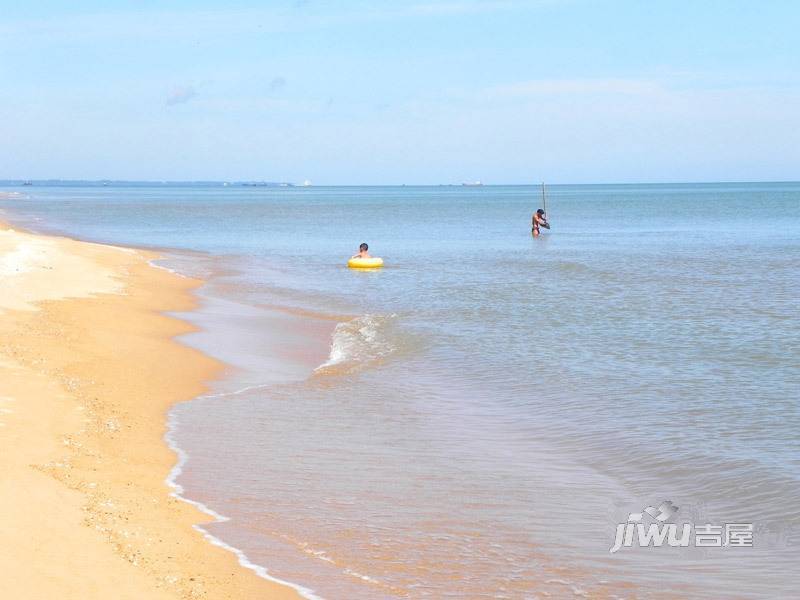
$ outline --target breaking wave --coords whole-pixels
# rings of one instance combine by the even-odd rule
[[[331,374],[350,372],[382,360],[391,354],[396,350],[396,346],[393,342],[393,325],[397,315],[373,315],[367,314],[348,321],[338,323],[332,335],[331,348],[328,360],[319,366],[314,372]]]

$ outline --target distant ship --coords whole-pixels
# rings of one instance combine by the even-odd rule
[[[462,183],[462,186],[471,187],[479,187],[483,186],[483,184],[479,179],[478,181]]]
[[[21,184],[24,186],[29,186],[33,185],[31,181],[26,181]]]

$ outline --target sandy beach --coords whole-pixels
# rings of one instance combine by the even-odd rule
[[[209,516],[173,497],[165,479],[177,458],[164,442],[166,412],[171,405],[203,393],[206,383],[220,373],[223,365],[173,340],[191,326],[163,312],[191,310],[195,301],[190,291],[201,283],[152,266],[153,253],[15,231],[0,223],[0,513],[2,596],[8,598],[142,599],[195,598],[297,598],[292,588],[266,580],[238,564],[237,556],[211,544],[192,526],[209,520]]]

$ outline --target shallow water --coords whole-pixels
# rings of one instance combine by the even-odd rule
[[[627,185],[623,186],[552,186],[547,203],[554,229],[533,240],[528,223],[540,190],[529,187],[322,188],[280,189],[209,186],[29,187],[27,197],[3,203],[11,217],[39,229],[54,229],[101,241],[172,248],[168,266],[207,277],[204,309],[190,316],[207,330],[185,340],[231,363],[231,373],[205,398],[175,407],[173,439],[190,457],[178,480],[188,496],[231,518],[208,529],[278,577],[301,584],[326,598],[453,597],[621,597],[772,598],[792,595],[800,540],[800,468],[798,435],[800,251],[800,184]],[[754,523],[754,548],[626,548],[610,554],[617,522],[667,499],[679,506],[680,523]],[[353,272],[342,265],[362,240],[387,262],[380,272]]]

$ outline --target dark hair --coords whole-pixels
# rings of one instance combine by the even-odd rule
[[[360,243],[359,250],[362,251],[367,251],[368,249],[368,244],[366,243],[362,243],[361,245]]]
[[[544,210],[540,208],[540,209],[537,210],[537,214],[541,215],[544,214]]]

